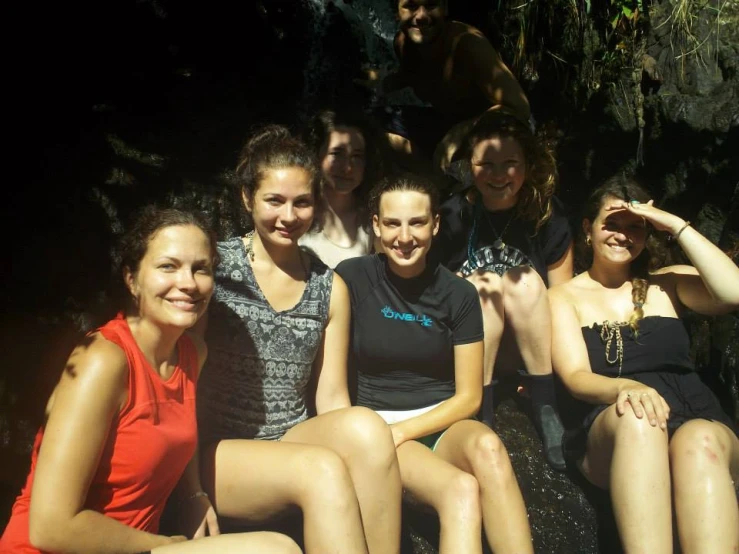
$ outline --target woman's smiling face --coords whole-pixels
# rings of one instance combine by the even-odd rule
[[[601,260],[619,263],[631,262],[639,256],[644,249],[648,232],[646,223],[643,218],[624,209],[608,209],[615,204],[621,205],[622,200],[609,195],[604,200],[597,216],[591,224],[587,219],[583,222],[585,234],[590,240],[593,251],[594,260]]]
[[[422,192],[405,190],[396,190],[383,193],[379,202],[379,213],[373,217],[373,227],[375,234],[380,240],[391,270],[400,277],[410,278],[421,274],[426,266],[426,259],[433,237],[437,234],[439,226],[439,216],[432,213],[431,200],[428,195]]]
[[[353,127],[337,127],[329,136],[321,152],[321,168],[323,176],[331,191],[325,190],[328,194],[332,191],[337,194],[350,193],[360,185],[364,177],[365,165],[365,140],[360,130]]]
[[[472,150],[471,162],[473,179],[476,187],[481,194],[484,206],[489,210],[503,210],[511,208],[517,204],[520,191],[524,184],[526,176],[526,160],[523,150],[517,140],[511,137],[503,137],[495,135],[477,143]]]
[[[314,214],[315,202],[310,176],[307,171],[300,167],[286,167],[266,170],[252,198],[245,194],[244,200],[247,211],[251,214],[255,229],[263,241],[283,246],[296,246],[298,240],[311,226]]]
[[[151,321],[159,326],[186,329],[193,326],[206,309],[214,288],[213,265],[213,254],[209,237],[196,225],[172,225],[159,230],[149,240],[146,251],[135,274],[126,268],[124,279],[138,309],[138,315]]]

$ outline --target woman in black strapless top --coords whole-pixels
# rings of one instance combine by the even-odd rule
[[[550,291],[553,319],[553,366],[574,399],[570,409],[561,409],[566,428],[565,450],[588,480],[601,488],[610,489],[615,517],[625,552],[673,553],[672,504],[674,499],[678,535],[683,553],[739,551],[739,509],[733,481],[739,479],[739,441],[732,420],[723,412],[716,398],[695,372],[689,354],[690,340],[679,316],[686,308],[705,315],[726,313],[739,308],[739,269],[726,255],[681,218],[654,207],[646,192],[633,182],[619,177],[607,182],[591,194],[583,223],[586,251],[593,261],[587,271]],[[653,230],[670,233],[694,265],[653,268],[657,242]]]

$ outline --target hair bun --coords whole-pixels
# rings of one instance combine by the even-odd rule
[[[257,128],[251,135],[243,148],[242,155],[253,155],[264,148],[272,148],[276,145],[286,141],[292,140],[292,136],[289,130],[284,126],[276,124],[269,124]]]

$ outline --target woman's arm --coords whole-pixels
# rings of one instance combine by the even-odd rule
[[[192,538],[201,538],[207,535],[212,536],[220,535],[220,531],[216,513],[207,495],[201,486],[199,464],[199,448],[196,448],[174,492],[174,496],[179,500],[181,507],[182,525],[185,533]],[[207,346],[202,337],[207,323],[207,311],[194,327],[187,333],[196,348],[198,356],[198,377],[207,358]],[[206,319],[205,325],[200,324]]]
[[[652,200],[645,204],[633,204],[625,202],[615,206],[611,209],[626,209],[632,213],[643,217],[658,230],[669,232],[673,237],[679,233],[677,241],[694,266],[676,266],[665,268],[657,273],[668,277],[674,284],[678,298],[683,305],[699,313],[710,315],[726,313],[739,308],[739,267],[720,249],[681,218],[653,206]]]
[[[618,414],[623,415],[629,405],[633,408],[635,415],[640,418],[646,412],[652,425],[659,425],[664,429],[669,415],[669,406],[655,390],[631,379],[606,377],[592,372],[586,346],[575,307],[560,286],[549,291],[549,297],[552,313],[552,361],[554,370],[574,397],[592,404],[616,404]]]
[[[70,357],[50,403],[50,412],[45,428],[35,472],[30,509],[29,535],[32,546],[45,551],[100,554],[107,553],[136,553],[184,539],[155,535],[134,529],[92,510],[83,509],[89,487],[96,471],[112,421],[127,399],[128,363],[125,354],[120,348],[99,336],[94,336],[89,345],[79,346]]]
[[[483,374],[483,341],[454,346],[455,383],[456,391],[454,395],[435,408],[419,416],[391,425],[396,447],[406,441],[418,438],[447,428],[457,422],[471,417],[478,412],[482,398]]]
[[[316,383],[315,405],[317,414],[325,413],[333,410],[350,406],[350,402],[347,381],[347,363],[349,344],[350,320],[351,307],[349,293],[346,285],[339,275],[334,273],[328,320],[314,364],[314,376]]]
[[[558,261],[548,266],[547,271],[547,275],[549,287],[552,287],[563,283],[572,279],[574,270],[573,255],[573,246],[571,241],[566,251]]]

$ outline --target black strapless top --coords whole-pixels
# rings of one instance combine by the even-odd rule
[[[640,319],[638,333],[634,333],[630,326],[611,323],[595,324],[591,327],[583,327],[582,331],[588,352],[591,370],[595,373],[617,378],[621,364],[621,376],[630,377],[635,374],[664,371],[684,373],[693,370],[694,366],[690,358],[690,338],[681,320],[676,318],[653,316]],[[622,364],[618,363],[618,333],[623,341],[623,355]]]
[[[700,418],[719,421],[733,429],[733,424],[721,407],[713,392],[701,381],[690,358],[690,339],[681,319],[657,316],[649,316],[640,320],[638,334],[625,324],[620,325],[606,322],[581,328],[588,352],[591,369],[594,373],[615,378],[619,376],[636,381],[653,388],[663,397],[670,407],[668,429],[671,433],[688,420]],[[588,431],[594,420],[609,405],[593,405],[568,397],[561,405],[561,415],[567,431],[565,439],[565,449],[570,458],[579,459],[583,456]],[[619,332],[622,340],[622,356],[619,355],[618,336]]]

